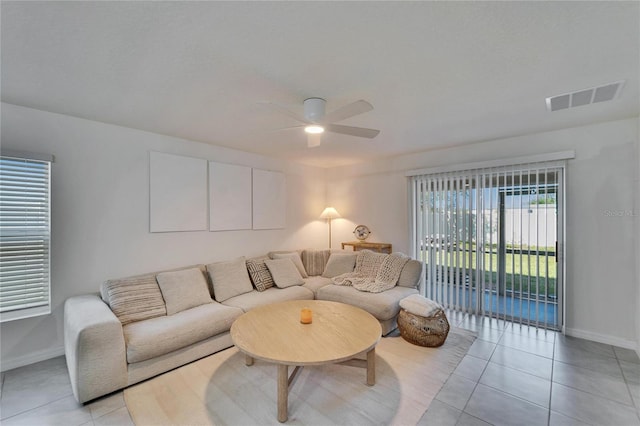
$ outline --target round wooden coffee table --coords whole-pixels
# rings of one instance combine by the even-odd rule
[[[371,314],[357,307],[336,302],[313,300],[300,301],[296,300],[272,304],[252,309],[235,320],[231,328],[231,337],[237,348],[246,355],[246,365],[252,365],[254,358],[278,364],[278,420],[283,423],[288,417],[288,399],[289,387],[302,366],[338,363],[367,368],[367,385],[375,385],[375,347],[380,339],[382,331],[380,324]],[[312,309],[312,324],[301,324],[300,313],[303,308]],[[366,354],[366,359],[353,359],[358,354]],[[290,377],[288,366],[296,366]]]

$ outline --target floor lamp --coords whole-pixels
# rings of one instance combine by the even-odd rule
[[[326,219],[329,225],[329,248],[330,250],[332,246],[331,241],[331,221],[333,218],[337,218],[341,217],[339,213],[337,212],[335,208],[331,207],[328,207],[324,209],[324,210],[321,214],[320,218],[325,219]]]

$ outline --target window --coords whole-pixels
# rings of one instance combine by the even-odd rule
[[[33,154],[11,153],[3,151],[0,157],[0,322],[50,313],[50,169],[52,158]]]
[[[479,314],[545,328],[557,329],[561,328],[562,264],[559,260],[558,245],[562,244],[563,224],[564,162],[557,161],[422,174],[411,176],[413,255],[425,263],[426,273],[424,294],[449,308]]]

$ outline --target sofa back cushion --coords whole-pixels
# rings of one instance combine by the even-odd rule
[[[418,288],[420,284],[420,280],[422,276],[423,270],[423,263],[411,258],[405,265],[398,279],[397,285],[402,287],[413,288]]]
[[[294,262],[289,258],[284,258],[280,259],[266,260],[265,263],[270,272],[277,287],[282,288],[304,284],[304,280]]]
[[[247,269],[245,257],[240,257],[234,260],[214,263],[207,265],[207,269],[213,286],[215,301],[222,302],[232,297],[253,291],[253,287]]]
[[[154,274],[144,275],[126,278],[109,280],[103,283],[101,287],[101,292],[103,300],[107,303],[123,325],[134,322],[166,315],[167,314],[164,300]]]
[[[327,249],[304,249],[301,256],[303,265],[309,277],[310,276],[317,276],[321,275],[324,271],[326,265],[331,254],[331,250]]]
[[[357,252],[347,252],[345,253],[332,253],[328,260],[325,268],[322,274],[323,277],[328,278],[332,278],[342,274],[347,273],[354,272],[355,262],[356,264]]]
[[[156,278],[166,305],[167,315],[171,315],[212,301],[207,282],[205,276],[199,268],[192,268],[178,271],[165,272],[158,274]]]
[[[302,262],[301,257],[301,253],[295,251],[292,252],[286,252],[282,253],[278,252],[273,252],[269,254],[269,257],[274,260],[279,259],[291,259],[294,264],[302,277],[307,279],[308,275]]]

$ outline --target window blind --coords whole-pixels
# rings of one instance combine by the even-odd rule
[[[0,159],[0,319],[3,321],[42,314],[50,312],[50,161],[46,161],[2,155]]]
[[[424,295],[451,309],[503,319],[540,327],[556,329],[561,326],[561,266],[558,262],[557,242],[561,239],[563,224],[563,161],[548,162],[416,175],[411,177],[412,245],[413,256],[426,264]]]

